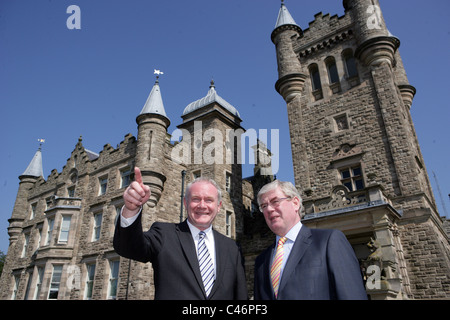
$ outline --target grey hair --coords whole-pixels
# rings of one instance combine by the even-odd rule
[[[280,189],[286,196],[291,198],[296,197],[300,200],[301,207],[299,211],[303,211],[303,206],[302,199],[298,191],[294,185],[290,182],[286,181],[275,180],[263,186],[258,193],[257,198],[258,205],[260,205],[262,196],[268,192],[280,188]]]
[[[222,199],[222,192],[220,188],[216,182],[212,179],[205,177],[198,177],[193,181],[188,184],[186,188],[185,198],[189,203],[190,192],[190,188],[191,188],[193,184],[200,182],[206,182],[211,184],[216,188],[218,196],[218,203],[220,203]]]

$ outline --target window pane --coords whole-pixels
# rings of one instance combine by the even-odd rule
[[[361,176],[361,168],[359,167],[355,168],[353,168],[352,171],[353,171],[353,175],[354,177]]]
[[[116,297],[117,289],[117,284],[119,269],[119,261],[117,260],[115,261],[110,261],[110,270],[109,289],[108,298],[114,298]]]
[[[71,220],[71,216],[63,216],[63,220],[61,226],[61,230],[60,235],[59,242],[67,242],[69,233]]]
[[[354,57],[350,55],[348,55],[345,60],[348,74],[349,77],[352,77],[357,75],[357,69]]]
[[[62,269],[62,265],[58,265],[53,267],[53,271],[52,278],[50,286],[49,294],[48,298],[51,299],[57,299],[58,295],[60,282],[61,278]]]
[[[101,213],[94,215],[94,229],[92,241],[95,241],[99,239],[100,238],[100,234],[102,221],[102,213]]]
[[[121,184],[121,188],[127,187],[131,182],[131,170],[127,169],[129,170],[123,171],[121,173],[122,182]]]
[[[317,66],[313,66],[310,68],[311,82],[312,80],[313,90],[317,90],[321,89],[321,83],[319,71]]]
[[[348,169],[346,170],[341,171],[342,180],[343,179],[350,178],[350,172]]]
[[[364,188],[364,184],[362,179],[355,179],[355,184],[356,190],[360,190]]]
[[[339,82],[339,78],[336,65],[334,62],[332,62],[328,64],[328,68],[330,80],[330,83],[335,83]]]
[[[353,187],[351,181],[346,181],[342,183],[344,184],[343,185],[347,187],[349,190],[349,191],[353,191]]]
[[[93,286],[94,277],[95,273],[95,264],[89,264],[91,265],[87,265],[87,272],[86,289],[85,298],[90,299],[92,298]]]
[[[107,185],[107,178],[101,178],[100,181],[100,195],[102,195],[106,193]]]

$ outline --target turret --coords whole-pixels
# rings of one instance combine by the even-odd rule
[[[166,141],[167,129],[170,125],[170,121],[165,112],[160,89],[158,76],[145,104],[136,120],[138,127],[137,149],[135,166],[139,167],[142,173],[143,182],[151,187],[152,193],[150,200],[150,205],[155,206],[161,195],[166,177],[164,170],[165,166],[164,145],[160,141]]]
[[[306,75],[302,73],[302,68],[299,59],[294,51],[293,40],[302,35],[302,30],[295,22],[288,10],[282,1],[275,27],[271,35],[271,39],[276,47],[278,70],[278,80],[275,85],[276,90],[278,91],[287,102],[293,99],[295,95],[299,95],[303,89],[304,82],[306,78]]]
[[[40,146],[33,158],[23,174],[19,176],[20,183],[19,184],[19,188],[11,217],[8,221],[9,222],[8,233],[10,237],[10,245],[18,239],[18,235],[22,232],[22,224],[25,219],[27,214],[29,213],[28,202],[27,200],[29,191],[33,186],[38,179],[43,176],[42,159],[41,148]]]
[[[354,23],[354,33],[357,41],[358,47],[354,55],[363,62],[367,66],[380,64],[385,62],[392,66],[394,65],[395,57],[395,53],[401,42],[396,37],[392,36],[386,26],[379,4],[379,0],[344,0],[343,3],[346,13],[350,14]]]

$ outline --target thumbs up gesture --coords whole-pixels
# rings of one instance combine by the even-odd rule
[[[134,170],[135,176],[135,180],[129,185],[125,191],[123,196],[124,202],[124,206],[122,214],[125,218],[129,218],[135,215],[139,212],[140,208],[143,204],[147,202],[151,194],[150,187],[145,185],[142,180],[142,175],[140,169],[136,166]]]

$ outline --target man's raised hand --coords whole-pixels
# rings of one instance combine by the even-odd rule
[[[143,204],[147,202],[150,197],[151,193],[150,188],[143,183],[141,171],[137,166],[134,170],[135,176],[135,180],[127,188],[124,193],[123,197],[125,206],[122,212],[122,214],[125,218],[129,218],[135,215],[139,212],[140,208]]]

